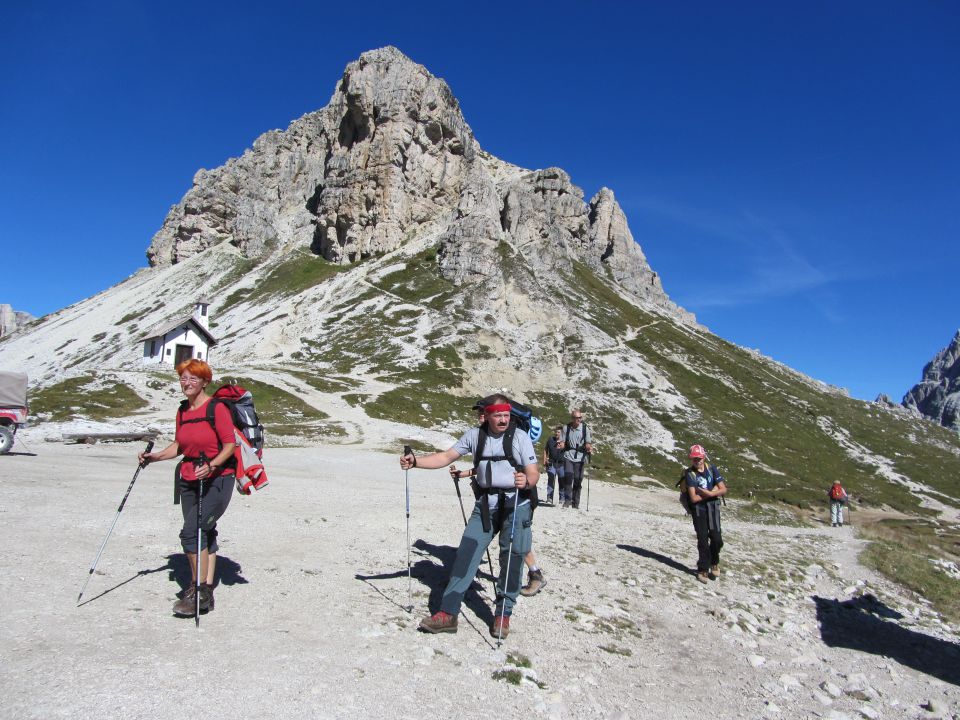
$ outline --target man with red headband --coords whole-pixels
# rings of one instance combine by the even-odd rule
[[[458,616],[464,595],[472,583],[484,553],[495,534],[499,533],[500,565],[495,617],[489,632],[495,637],[506,637],[509,632],[510,617],[519,591],[525,555],[530,551],[532,542],[532,511],[530,499],[539,477],[536,453],[528,434],[510,423],[510,400],[500,394],[491,396],[484,410],[485,421],[483,425],[469,429],[449,450],[419,457],[404,455],[400,460],[401,468],[439,469],[451,464],[464,455],[474,455],[478,498],[462,537],[438,611],[420,622],[420,629],[429,633],[456,632]],[[512,545],[509,539],[513,528]]]
[[[723,545],[720,518],[720,500],[727,492],[725,481],[714,464],[708,464],[706,452],[700,444],[691,446],[689,454],[691,465],[685,471],[686,490],[698,544],[697,581],[706,584],[708,579],[715,580],[719,578],[719,553]]]

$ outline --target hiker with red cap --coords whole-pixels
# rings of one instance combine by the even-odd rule
[[[536,453],[528,434],[511,422],[511,404],[507,397],[497,394],[490,397],[484,409],[485,424],[470,428],[450,449],[418,457],[409,453],[400,458],[401,469],[436,469],[446,467],[464,455],[475,455],[476,474],[474,481],[478,498],[463,534],[451,570],[451,576],[443,593],[439,610],[421,621],[419,629],[431,633],[456,632],[458,616],[464,596],[472,583],[485,551],[495,535],[499,533],[500,565],[495,617],[489,632],[498,639],[508,636],[511,616],[519,591],[524,560],[532,545],[532,510],[530,500],[539,477]]]
[[[703,447],[698,444],[691,447],[689,453],[690,465],[684,473],[687,497],[697,538],[698,551],[697,580],[705,585],[709,579],[714,580],[719,579],[719,554],[723,544],[721,530],[720,512],[721,498],[727,493],[725,481],[715,465],[708,462],[707,454]]]

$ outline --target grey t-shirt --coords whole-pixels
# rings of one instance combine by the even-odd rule
[[[503,451],[503,436],[488,435],[483,448],[483,457],[507,456],[521,461],[521,466],[536,464],[536,452],[527,433],[517,427],[513,439],[513,452],[509,454]],[[513,463],[509,460],[490,461],[481,459],[477,468],[478,473],[476,479],[480,486],[486,488],[491,487],[514,491],[515,487]],[[460,456],[473,455],[479,442],[479,427],[472,427],[454,444],[453,448]],[[498,495],[492,494],[488,496],[490,508],[496,507]],[[512,502],[514,492],[507,492],[504,497]]]
[[[585,454],[582,450],[578,451],[574,449],[587,443],[592,443],[592,435],[587,425],[582,422],[578,428],[568,424],[564,429],[562,436],[565,442],[569,436],[569,443],[566,447],[563,455],[564,459],[576,463],[584,462],[585,458]]]

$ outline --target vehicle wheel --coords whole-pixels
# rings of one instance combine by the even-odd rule
[[[12,449],[14,442],[14,432],[9,428],[4,426],[0,426],[0,454],[6,454]]]

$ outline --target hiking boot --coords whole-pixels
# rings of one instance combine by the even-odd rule
[[[696,580],[704,584],[708,584],[708,576],[706,571],[698,571],[697,573]]]
[[[719,565],[712,565],[708,573],[708,577],[713,580],[717,580],[720,575]]]
[[[520,594],[527,597],[533,596],[540,592],[546,584],[546,581],[543,577],[542,571],[529,571],[527,584],[520,589]]]
[[[178,616],[187,617],[193,617],[195,613],[196,605],[195,599],[196,595],[196,588],[194,584],[190,584],[183,592],[180,599],[173,605],[173,613]]]
[[[420,630],[430,633],[457,633],[457,616],[449,614],[443,611],[439,611],[431,616],[422,620],[419,625]]]
[[[200,609],[201,613],[214,610],[214,605],[213,586],[205,583],[202,583],[200,587]]]
[[[564,501],[563,506],[563,508],[570,508],[571,506],[571,502],[569,501]]]
[[[548,494],[545,503],[551,505],[553,504],[553,496]]]
[[[490,629],[491,636],[495,638],[505,638],[509,635],[510,616],[497,615]]]

